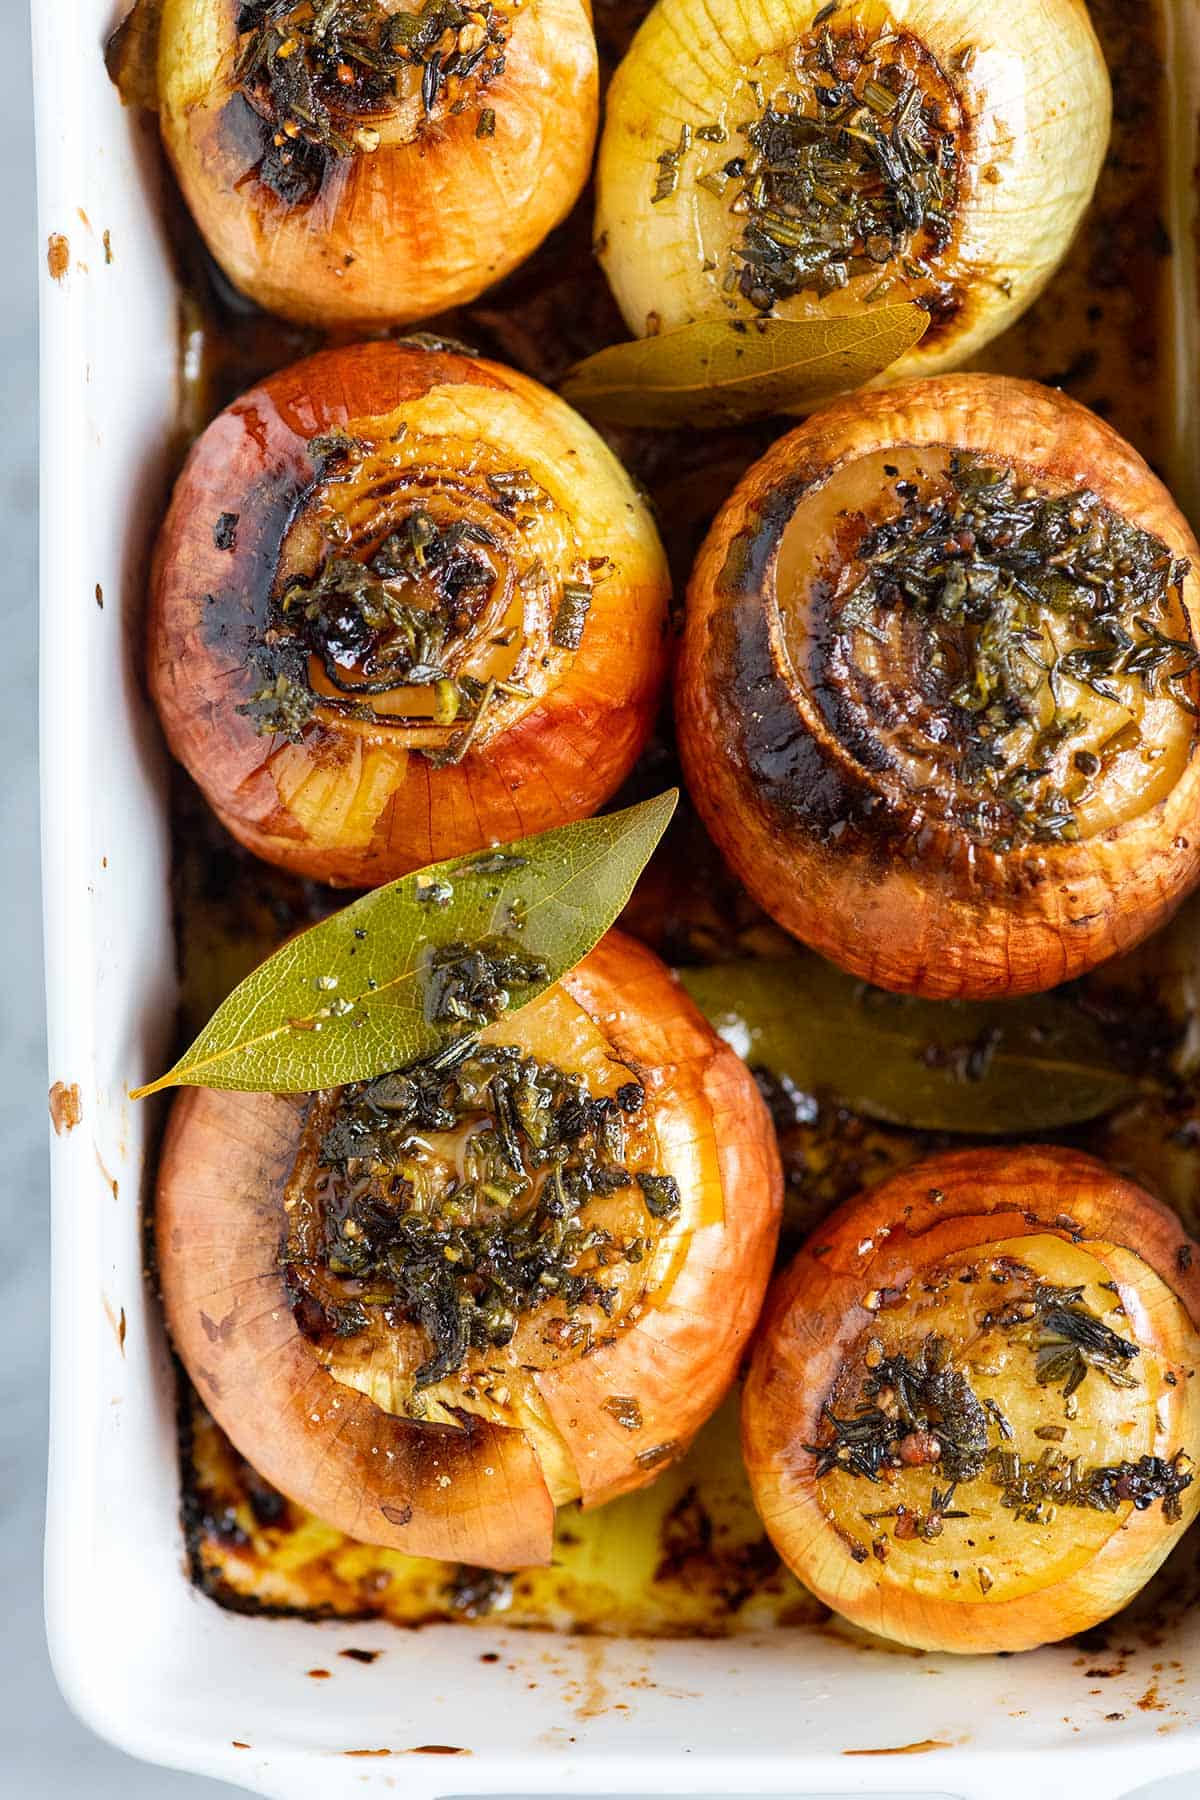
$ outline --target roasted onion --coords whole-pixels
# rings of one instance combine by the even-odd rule
[[[771,0],[747,9],[722,0],[658,0],[611,83],[598,164],[597,238],[601,259],[631,332],[641,337],[703,318],[820,317],[858,311],[879,299],[915,301],[932,315],[925,338],[895,364],[886,379],[954,368],[1012,322],[1039,293],[1067,248],[1095,185],[1107,144],[1111,102],[1107,73],[1082,0],[1027,0],[983,8],[974,0],[865,0],[831,10],[819,0]]]
[[[613,932],[568,976],[525,1009],[428,1065],[363,1086],[304,1098],[193,1090],[176,1100],[161,1161],[155,1225],[163,1295],[173,1341],[204,1400],[242,1454],[282,1492],[355,1538],[419,1554],[507,1569],[549,1560],[554,1507],[575,1497],[591,1507],[644,1484],[681,1453],[727,1389],[762,1302],[779,1227],[780,1173],[772,1131],[753,1080],[648,950]]]
[[[1143,1586],[1200,1508],[1192,1461],[1199,1443],[1200,1263],[1175,1214],[1091,1157],[1055,1147],[955,1152],[915,1165],[841,1207],[815,1234],[770,1297],[744,1397],[744,1451],[756,1502],[781,1557],[822,1600],[858,1625],[906,1644],[958,1652],[1017,1651],[1062,1638],[1108,1618]]]
[[[938,996],[991,996],[1049,988],[1145,938],[1200,876],[1196,540],[1160,482],[1110,427],[1059,393],[1004,378],[960,374],[839,401],[775,444],[745,477],[714,524],[694,570],[677,692],[680,746],[691,793],[710,831],[746,886],[781,925],[854,973],[880,986]]]
[[[302,322],[364,326],[410,322],[467,301],[521,263],[570,209],[588,176],[597,115],[597,54],[586,0],[483,0],[476,7],[451,0],[256,0],[164,0],[158,55],[158,96],[163,140],[186,200],[214,256],[237,286],[272,311]]]
[[[150,682],[170,744],[233,835],[265,858],[334,884],[373,885],[440,858],[540,831],[594,811],[624,779],[647,739],[664,670],[668,575],[656,531],[632,483],[593,431],[562,401],[518,373],[461,354],[377,343],[321,354],[271,377],[230,407],[201,436],[179,480],[158,544],[152,581],[148,658]]]

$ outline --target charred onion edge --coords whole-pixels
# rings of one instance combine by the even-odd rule
[[[1193,638],[1200,636],[1200,547],[1165,488],[1131,447],[1096,416],[1057,391],[1005,377],[963,373],[839,400],[784,437],[747,473],[713,524],[694,569],[675,693],[680,752],[689,789],[711,835],[749,891],[782,926],[848,970],[877,986],[938,997],[983,998],[1045,990],[1140,942],[1162,923],[1200,878],[1200,764],[1194,733],[1189,762],[1170,793],[1148,810],[1078,843],[1024,845],[1003,853],[925,817],[854,760],[853,751],[801,712],[792,675],[781,668],[768,618],[778,548],[788,522],[835,469],[888,447],[958,448],[998,457],[1093,490],[1110,508],[1158,537],[1191,564],[1183,595]],[[870,822],[855,821],[856,799],[873,791],[885,797]],[[835,840],[821,841],[830,820],[843,826]]]
[[[879,1565],[854,1563],[823,1511],[813,1457],[800,1447],[817,1441],[824,1403],[845,1361],[875,1315],[862,1304],[871,1290],[901,1287],[924,1269],[959,1250],[1038,1234],[1078,1243],[1102,1262],[1115,1251],[1130,1251],[1172,1291],[1195,1324],[1200,1318],[1200,1256],[1174,1212],[1087,1154],[1053,1146],[952,1151],[914,1165],[838,1208],[776,1281],[764,1311],[745,1391],[742,1418],[744,1455],[757,1506],[779,1554],[823,1601],[855,1623],[900,1642],[963,1653],[1032,1648],[1089,1627],[1117,1610],[1149,1578],[1184,1526],[1165,1526],[1160,1510],[1127,1511],[1093,1558],[1071,1576],[1040,1591],[1003,1601],[931,1600],[878,1581]],[[1181,1448],[1195,1452],[1195,1441],[1181,1442],[1181,1432],[1197,1423],[1192,1380],[1183,1379],[1160,1398],[1152,1453],[1168,1458]],[[1112,1270],[1139,1342],[1178,1362],[1182,1346],[1169,1341],[1162,1322],[1140,1297],[1136,1278],[1125,1266]],[[1200,1504],[1200,1486],[1194,1484],[1184,1499],[1184,1519],[1190,1521]]]
[[[204,1402],[244,1456],[281,1491],[351,1537],[414,1554],[509,1569],[544,1563],[550,1558],[554,1511],[536,1450],[525,1432],[468,1419],[462,1431],[413,1423],[388,1414],[326,1372],[297,1326],[284,1291],[280,1261],[283,1191],[301,1136],[303,1098],[192,1089],[177,1097],[167,1131],[159,1174],[156,1229],[163,1298],[172,1339]],[[783,1183],[767,1112],[747,1069],[717,1038],[657,958],[634,941],[612,932],[563,982],[644,1085],[665,1172],[677,1176],[684,1204],[666,1234],[680,1246],[667,1291],[649,1299],[641,1317],[591,1353],[535,1377],[552,1424],[578,1469],[583,1503],[591,1507],[653,1480],[685,1447],[728,1389],[761,1307],[777,1239]],[[613,1395],[636,1398],[643,1423],[630,1432],[603,1406]],[[691,1219],[717,1215],[693,1230]]]
[[[315,356],[275,374],[225,409],[198,440],[180,476],[158,541],[151,578],[147,652],[148,680],[172,751],[194,777],[223,824],[254,853],[316,879],[341,885],[373,886],[437,860],[538,832],[594,812],[624,779],[649,737],[666,662],[667,570],[657,535],[628,478],[593,433],[564,403],[527,377],[479,358],[372,342]],[[309,442],[320,435],[365,428],[435,390],[460,387],[512,396],[526,413],[534,444],[540,415],[574,445],[580,482],[608,481],[613,505],[604,504],[607,541],[582,545],[585,555],[613,555],[617,565],[596,583],[579,649],[556,652],[546,691],[495,735],[451,765],[439,768],[396,741],[396,728],[319,705],[298,746],[260,734],[240,712],[264,679],[252,660],[261,649],[281,542],[316,478]],[[281,800],[272,769],[299,749],[337,792],[319,808],[324,835],[315,838]],[[347,842],[341,816],[362,804],[377,806],[370,834]],[[365,763],[372,752],[386,760],[389,789],[379,801],[371,797]],[[218,547],[212,529],[224,513],[238,517],[233,549]],[[528,445],[496,445],[518,468],[530,453]]]

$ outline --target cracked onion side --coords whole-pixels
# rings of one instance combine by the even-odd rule
[[[752,1076],[712,1031],[656,957],[632,940],[611,932],[578,967],[513,1018],[488,1028],[468,1053],[357,1087],[305,1098],[191,1089],[176,1099],[161,1157],[155,1231],[164,1302],[173,1341],[204,1401],[239,1451],[281,1492],[356,1539],[421,1555],[505,1569],[549,1561],[555,1506],[576,1498],[589,1508],[649,1482],[682,1452],[728,1388],[762,1302],[778,1234],[782,1184],[773,1132]]]
[[[880,379],[887,382],[956,367],[1013,322],[1040,292],[1065,252],[1093,191],[1106,149],[1112,105],[1107,71],[1082,0],[1025,0],[984,8],[970,0],[856,0],[831,8],[818,0],[771,0],[747,9],[719,0],[657,0],[610,85],[598,162],[596,232],[599,256],[631,332],[640,338],[702,319],[818,318],[856,313],[876,300],[913,301],[931,314],[927,334]]]
[[[1140,942],[1162,922],[1200,877],[1199,548],[1180,512],[1141,458],[1100,419],[1056,391],[1000,377],[958,374],[840,400],[776,443],[743,479],[713,525],[693,572],[676,694],[680,749],[689,789],[711,834],[751,894],[786,929],[857,976],[884,987],[938,997],[993,997],[1047,989]]]
[[[158,55],[158,94],[162,139],[188,205],[214,257],[237,286],[267,309],[302,323],[364,327],[411,322],[468,301],[523,262],[573,205],[588,176],[598,108],[597,53],[586,0],[502,0],[459,6],[451,0],[336,0],[336,4],[164,0]]]
[[[200,437],[179,479],[158,543],[152,578],[148,647],[149,682],[170,744],[229,831],[263,858],[336,885],[375,886],[430,862],[541,831],[594,812],[627,775],[648,738],[664,672],[668,572],[653,521],[630,479],[592,429],[560,399],[519,373],[460,353],[375,342],[319,355],[270,377],[223,412]]]
[[[1200,1263],[1175,1214],[1103,1165],[1072,1150],[1030,1147],[956,1152],[918,1164],[844,1205],[815,1233],[770,1295],[744,1396],[743,1447],[757,1506],[782,1559],[827,1605],[866,1630],[920,1648],[967,1653],[1029,1649],[1093,1627],[1132,1598],[1179,1540],[1200,1506],[1193,1465],[1199,1443]]]

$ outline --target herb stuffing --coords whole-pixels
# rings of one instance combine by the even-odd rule
[[[461,666],[481,645],[504,650],[517,641],[521,627],[511,619],[506,570],[514,539],[532,516],[523,509],[547,504],[545,492],[524,469],[487,474],[488,500],[495,516],[487,524],[469,516],[439,521],[425,505],[414,505],[393,520],[386,536],[366,552],[353,555],[346,524],[336,515],[324,525],[325,555],[315,571],[294,575],[272,606],[272,623],[253,659],[263,679],[239,712],[251,718],[261,735],[282,735],[296,742],[320,705],[358,716],[395,722],[395,712],[375,713],[372,697],[423,688],[429,697],[412,708],[412,719],[436,728],[457,727],[443,742],[416,749],[437,767],[462,760],[492,708],[505,696],[530,698],[530,690],[513,677],[476,677]],[[589,578],[562,581],[550,618],[550,641],[556,649],[579,649],[592,602],[594,576]],[[351,480],[368,445],[335,433],[309,442],[317,482]],[[515,578],[519,594],[551,602],[555,582],[536,556]],[[310,683],[309,657],[319,659],[329,689],[316,696]]]
[[[1139,1385],[1129,1366],[1140,1356],[1140,1347],[1105,1324],[1083,1301],[1084,1287],[1062,1288],[1034,1280],[1031,1290],[985,1316],[984,1323],[1012,1329],[1030,1337],[1034,1346],[1036,1379],[1040,1386],[1060,1386],[1064,1399],[1075,1393],[1092,1369],[1102,1373],[1113,1386],[1128,1387]]]
[[[905,280],[921,282],[926,303],[936,310],[950,310],[956,299],[930,265],[949,243],[957,186],[957,143],[939,105],[897,58],[902,42],[893,34],[875,47],[825,27],[795,61],[797,91],[773,98],[754,120],[740,127],[747,149],[701,171],[698,184],[728,201],[731,213],[744,221],[725,279],[726,292],[735,291],[764,314],[803,290],[828,295],[859,277],[870,277],[866,300],[881,298]],[[659,187],[676,168],[683,145],[666,172],[660,164]]]
[[[838,1417],[827,1405],[823,1415],[830,1433],[821,1444],[804,1446],[817,1457],[818,1478],[835,1470],[877,1482],[884,1470],[929,1464],[939,1466],[954,1484],[970,1481],[982,1472],[988,1444],[988,1416],[963,1372],[952,1365],[947,1339],[930,1333],[913,1358],[900,1353],[880,1359],[866,1374],[861,1388],[862,1402],[850,1416]]]
[[[321,185],[328,159],[377,151],[382,135],[373,120],[387,114],[398,96],[398,78],[407,67],[419,72],[422,109],[428,115],[444,99],[453,113],[464,110],[471,82],[478,92],[504,70],[507,21],[488,0],[464,7],[455,0],[428,0],[414,12],[392,12],[379,0],[244,0],[238,15],[237,88],[274,131],[259,176],[283,200],[293,205],[311,198]]]
[[[666,1177],[633,1176],[626,1165],[628,1120],[641,1112],[645,1095],[637,1083],[626,1083],[617,1097],[593,1096],[583,1079],[507,1046],[481,1045],[468,1038],[405,1071],[342,1090],[319,1140],[319,1219],[313,1231],[294,1221],[285,1254],[299,1322],[312,1335],[354,1336],[375,1321],[420,1326],[430,1351],[415,1373],[417,1390],[459,1373],[470,1353],[508,1344],[523,1317],[558,1303],[546,1334],[557,1346],[584,1349],[592,1341],[592,1322],[576,1316],[584,1306],[611,1316],[619,1297],[605,1270],[642,1261],[654,1219],[669,1219],[679,1211],[679,1189]],[[628,1236],[588,1220],[590,1202],[634,1186],[637,1179],[646,1198],[647,1228]],[[430,1149],[430,1133],[460,1133],[458,1151],[443,1157]]]
[[[463,519],[441,528],[425,509],[417,508],[401,521],[365,563],[337,553],[328,556],[316,577],[296,577],[281,597],[281,616],[320,658],[328,679],[338,690],[356,697],[387,692],[401,686],[433,686],[449,723],[456,717],[465,699],[477,696],[482,684],[452,681],[450,666],[489,604],[496,581],[497,540],[484,527]]]
[[[940,710],[930,733],[968,797],[962,823],[976,835],[999,845],[1071,840],[1080,834],[1076,811],[1116,753],[1140,743],[1141,729],[1131,715],[1099,752],[1078,751],[1065,779],[1055,774],[1054,759],[1087,722],[1072,705],[1067,683],[1082,684],[1106,701],[1122,703],[1125,683],[1149,697],[1166,696],[1195,715],[1194,681],[1200,657],[1187,624],[1177,636],[1169,625],[1189,568],[1158,539],[1116,514],[1088,489],[1053,498],[1022,484],[1014,470],[957,453],[950,460],[945,495],[923,503],[914,482],[896,482],[901,511],[868,531],[859,549],[862,576],[840,605],[835,622],[838,633],[886,640],[889,623],[909,618],[920,628],[915,641],[922,687]],[[1019,756],[1009,753],[1009,735],[1023,726],[1028,743]]]
[[[1083,1465],[1078,1458],[1069,1458],[1061,1452],[1046,1449],[1037,1459],[1024,1458],[1008,1448],[998,1448],[989,1453],[988,1472],[990,1482],[1001,1490],[1001,1503],[1027,1523],[1046,1523],[1053,1515],[1053,1509],[1063,1507],[1113,1512],[1130,1501],[1136,1510],[1143,1511],[1160,1501],[1165,1519],[1173,1523],[1182,1516],[1180,1497],[1194,1479],[1192,1460],[1180,1450],[1170,1460],[1145,1454],[1136,1463],[1128,1461],[1113,1465]]]

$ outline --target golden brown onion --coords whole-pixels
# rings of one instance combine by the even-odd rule
[[[824,1602],[860,1626],[909,1645],[960,1652],[1025,1650],[1088,1628],[1114,1613],[1147,1581],[1200,1508],[1192,1461],[1200,1441],[1200,1398],[1194,1378],[1200,1356],[1200,1266],[1177,1218],[1158,1202],[1090,1157],[1055,1147],[955,1152],[918,1164],[841,1207],[802,1250],[770,1296],[744,1399],[744,1450],[757,1505],[781,1557]]]
[[[668,574],[653,522],[627,475],[592,430],[563,402],[519,373],[463,355],[381,343],[324,353],[273,376],[232,405],[203,433],[180,478],[159,540],[152,582],[148,656],[150,683],[170,744],[230,831],[259,855],[328,882],[373,886],[432,861],[540,831],[593,812],[625,778],[649,734],[664,668]]]
[[[155,1224],[163,1293],[172,1338],[203,1399],[243,1455],[282,1492],[355,1538],[419,1554],[505,1568],[549,1560],[554,1506],[573,1497],[591,1507],[648,1482],[683,1450],[726,1391],[763,1299],[779,1226],[780,1174],[772,1130],[751,1075],[705,1023],[660,962],[636,942],[611,932],[578,968],[513,1018],[483,1032],[480,1049],[428,1082],[416,1113],[412,1075],[306,1098],[191,1090],[175,1102],[161,1164]]]
[[[1147,936],[1200,875],[1196,540],[1164,488],[1135,452],[1095,416],[1055,391],[998,377],[960,374],[839,401],[778,442],[741,482],[712,528],[693,573],[677,691],[680,745],[689,787],[708,828],[746,886],[781,925],[854,973],[885,987],[940,996],[992,996],[1053,987]]]
[[[364,326],[409,322],[466,302],[521,263],[571,208],[588,175],[597,114],[596,50],[586,0],[487,0],[476,10],[428,0],[341,0],[315,7],[307,0],[250,9],[237,0],[165,0],[159,43],[158,93],[163,140],[189,206],[215,258],[238,286],[271,311],[302,322]]]
[[[657,0],[611,84],[598,163],[597,237],[601,259],[631,331],[639,338],[704,318],[807,318],[855,313],[877,300],[915,301],[932,315],[925,338],[894,365],[885,380],[954,368],[1012,322],[1035,298],[1066,251],[1093,190],[1107,144],[1111,102],[1107,71],[1082,0],[1019,0],[983,8],[974,0],[863,0],[830,11],[820,0],[764,0],[749,9],[725,0]]]

